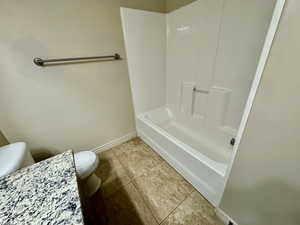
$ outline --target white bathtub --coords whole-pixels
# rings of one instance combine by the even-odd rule
[[[220,132],[210,133],[213,137],[206,136],[194,129],[188,121],[184,123],[176,118],[166,106],[152,111],[139,115],[136,122],[137,130],[139,136],[158,153],[180,173],[200,192],[215,206],[219,204],[222,194],[224,183],[224,178],[228,163],[232,153],[229,143],[222,143],[227,140],[230,141],[230,136]]]

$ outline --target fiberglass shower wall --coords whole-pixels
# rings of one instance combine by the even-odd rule
[[[165,105],[166,101],[166,61],[166,18],[165,14],[140,10],[124,8],[121,8],[121,13],[123,30],[125,42],[131,88],[134,106],[135,114],[136,117],[142,113]]]
[[[206,127],[213,128],[234,136],[239,125],[249,93],[274,6],[276,0],[254,0],[250,1],[238,0],[198,0],[186,6],[167,14],[156,13],[139,10],[127,9],[121,9],[122,19],[133,99],[136,116],[144,112],[167,105],[175,116],[182,119],[183,124],[186,120],[193,121],[199,124],[199,130],[205,131]]]
[[[235,134],[241,119],[255,73],[258,61],[276,0],[261,1],[257,0],[252,1],[234,0],[200,0],[167,15],[167,71],[166,102],[176,113],[185,115],[203,122],[204,127],[218,128],[228,133]]]

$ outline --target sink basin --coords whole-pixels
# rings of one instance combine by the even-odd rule
[[[30,153],[27,148],[27,146],[25,142],[18,142],[16,143],[11,144],[1,147],[0,148],[0,177],[7,175],[21,168],[34,164],[34,161]]]

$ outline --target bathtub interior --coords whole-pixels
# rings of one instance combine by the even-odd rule
[[[231,158],[232,150],[232,146],[229,144],[231,136],[230,134],[223,133],[220,131],[214,130],[210,128],[206,128],[206,130],[202,131],[203,127],[196,127],[194,121],[183,121],[182,117],[180,121],[174,112],[166,106],[165,107],[161,107],[148,112],[141,115],[140,118],[143,117],[150,121],[158,127],[162,129],[177,140],[183,143],[188,146],[195,151],[205,155],[208,158],[218,163],[227,164]]]
[[[216,179],[219,179],[220,186],[223,186],[228,166],[233,156],[233,147],[231,144],[231,139],[235,137],[236,131],[225,126],[218,124],[210,123],[209,119],[205,116],[201,117],[196,114],[187,113],[182,109],[180,105],[169,104],[169,105],[162,106],[138,115],[138,119],[142,120],[145,122],[155,130],[166,137],[171,141],[179,144],[181,151],[184,151],[212,170],[219,175]],[[141,127],[137,127],[138,134],[144,132]],[[200,172],[198,171],[193,171],[197,177]],[[163,149],[166,151],[173,151],[170,149]],[[144,133],[144,136],[149,135],[149,133]],[[206,183],[210,183],[209,179]],[[154,142],[157,141],[154,137]],[[188,165],[187,168],[189,170]]]

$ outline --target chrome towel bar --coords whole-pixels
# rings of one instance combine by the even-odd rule
[[[46,62],[47,63],[63,62],[80,61],[90,60],[101,59],[108,59],[119,60],[121,59],[120,55],[116,53],[117,54],[106,56],[100,56],[86,57],[68,58],[52,59],[48,59],[44,60],[40,58],[34,58],[33,62],[38,66],[44,66]]]

